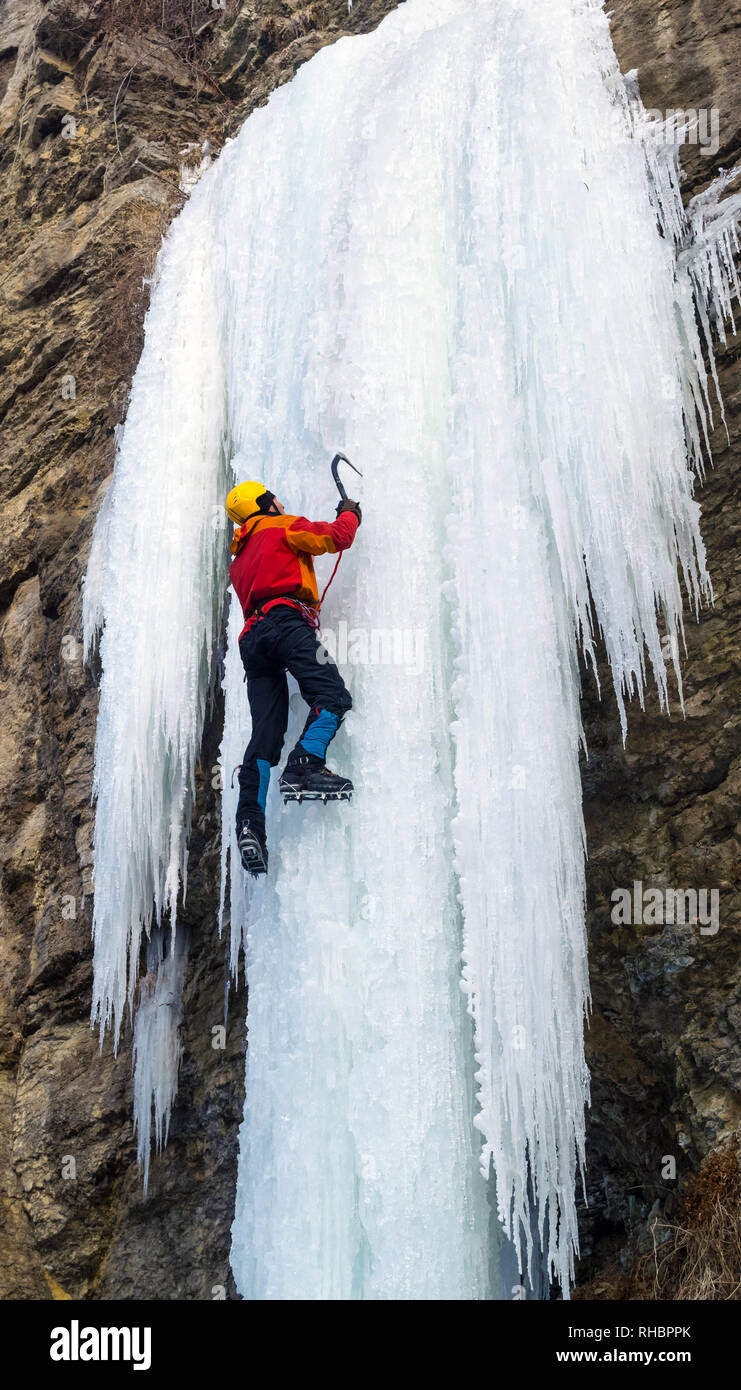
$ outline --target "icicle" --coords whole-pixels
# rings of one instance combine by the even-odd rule
[[[222,604],[226,559],[224,424],[225,391],[220,315],[223,299],[205,177],[172,228],[159,259],[151,307],[146,320],[144,349],[132,386],[131,401],[117,454],[114,478],[96,527],[85,595],[85,647],[89,650],[96,628],[103,624],[100,648],[102,669],[94,786],[96,796],[93,1020],[113,1025],[117,1043],[125,1004],[134,997],[142,932],[169,912],[174,926],[178,892],[185,879],[187,840],[194,776]]]
[[[171,1110],[177,1091],[178,1072],[182,1051],[180,1032],[186,952],[183,936],[179,934],[167,955],[162,958],[167,945],[164,933],[157,929],[148,943],[148,969],[140,984],[139,1002],[136,1014],[133,1047],[134,1079],[134,1131],[138,1138],[137,1154],[139,1165],[143,1170],[144,1193],[147,1194],[150,1163],[153,1113],[156,1153],[167,1143]]]
[[[233,858],[233,872],[228,876],[230,853],[233,842],[236,810],[239,792],[238,772],[245,746],[250,736],[251,720],[243,669],[238,649],[238,640],[244,621],[236,595],[232,592],[229,610],[227,651],[223,686],[227,693],[224,730],[220,753],[223,789],[222,794],[221,884],[218,921],[221,929],[227,917],[230,925],[230,941],[229,956],[231,975],[237,980],[240,952],[246,944],[243,933],[248,911],[247,885],[235,852]],[[230,898],[228,915],[226,905],[227,881]]]
[[[97,515],[86,573],[83,580],[83,658],[86,663],[91,660],[104,623],[104,602],[103,598],[104,576],[111,518],[113,489],[109,484]]]

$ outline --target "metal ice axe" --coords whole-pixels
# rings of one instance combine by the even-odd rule
[[[331,464],[332,475],[342,500],[348,500],[348,495],[338,475],[338,470],[340,462],[344,462],[360,476],[364,475],[353,465],[346,455],[338,452],[334,457]]]
[[[332,475],[339,492],[342,501],[348,500],[348,495],[339,477],[338,472],[340,462],[344,462],[362,478],[362,474],[343,453],[337,453],[332,460],[331,467]],[[326,594],[337,572],[342,555],[340,550],[332,573],[317,606],[317,611],[321,610]]]

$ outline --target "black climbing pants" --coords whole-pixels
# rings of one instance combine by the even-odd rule
[[[302,696],[310,708],[303,732],[294,750],[297,755],[308,751],[324,761],[327,746],[353,703],[338,669],[298,609],[281,603],[270,609],[240,640],[240,653],[247,677],[247,687],[252,719],[252,735],[244,756],[239,776],[240,792],[236,818],[238,835],[245,821],[265,835],[264,814],[271,768],[279,762],[288,721],[289,703],[287,671],[296,679]]]

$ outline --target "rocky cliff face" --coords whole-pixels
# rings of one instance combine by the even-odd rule
[[[128,1040],[114,1059],[108,1040],[101,1053],[89,1029],[91,781],[96,695],[94,680],[80,660],[80,591],[93,520],[112,468],[115,435],[140,347],[149,276],[163,231],[182,204],[181,165],[198,163],[206,138],[215,152],[255,105],[324,43],[374,26],[392,5],[374,0],[322,0],[303,6],[284,0],[218,5],[179,0],[7,0],[0,16],[0,119],[3,240],[0,293],[3,298],[0,617],[0,985],[0,1294],[10,1298],[209,1298],[231,1295],[228,1249],[244,1071],[244,994],[232,992],[225,1050],[214,1050],[212,1029],[223,1020],[224,961],[214,926],[217,819],[211,773],[218,747],[219,709],[206,732],[185,917],[190,935],[183,1064],[169,1147],[152,1169],[148,1199],[142,1197],[131,1132],[131,1060]],[[626,750],[622,748],[615,709],[584,684],[590,754],[584,774],[590,852],[589,905],[595,1014],[588,1038],[595,1097],[590,1123],[589,1209],[584,1212],[585,1281],[640,1243],[651,1209],[670,1212],[675,1191],[705,1152],[738,1125],[741,1027],[738,983],[739,583],[736,574],[740,393],[735,340],[719,357],[729,432],[715,431],[715,465],[701,496],[717,604],[687,631],[686,720],[634,711]],[[693,191],[738,154],[739,5],[705,0],[613,0],[615,42],[624,68],[637,65],[647,106],[719,110],[719,149],[712,155],[687,147],[688,189]],[[613,925],[610,894],[636,880],[652,885],[720,889],[720,929],[711,936],[692,926]],[[662,1178],[668,1155],[676,1158],[677,1179]]]
[[[741,906],[740,803],[741,588],[738,571],[741,404],[738,338],[730,338],[717,357],[727,428],[718,420],[712,439],[714,465],[698,495],[716,603],[696,622],[688,617],[684,666],[685,719],[675,697],[671,720],[662,715],[652,697],[644,711],[631,709],[626,748],[622,747],[612,698],[597,701],[592,681],[584,680],[584,714],[590,753],[583,775],[589,853],[588,886],[590,961],[594,1013],[586,1044],[593,1082],[593,1104],[589,1124],[588,1208],[582,1212],[582,1280],[595,1279],[612,1259],[624,1265],[650,1241],[647,1224],[672,1222],[679,1189],[707,1152],[738,1131],[741,1114],[741,985],[739,963]],[[741,62],[741,4],[627,1],[614,5],[613,35],[623,70],[638,69],[642,97],[647,108],[699,112],[697,142],[685,144],[682,160],[688,198],[703,188],[720,167],[734,167],[741,147],[740,115],[736,98]],[[655,923],[613,924],[611,894],[638,881],[649,888],[718,891],[719,927]],[[602,690],[609,690],[607,671],[601,671]]]

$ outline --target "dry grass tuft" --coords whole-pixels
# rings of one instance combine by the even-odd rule
[[[575,1291],[575,1298],[623,1301],[653,1300],[716,1301],[741,1300],[741,1168],[738,1143],[733,1140],[708,1155],[698,1172],[689,1181],[680,1199],[675,1222],[654,1220],[651,1227],[652,1249],[638,1257],[630,1271],[614,1270]]]
[[[690,1180],[680,1202],[676,1223],[656,1223],[657,1233],[666,1233],[669,1238],[638,1262],[638,1273],[652,1289],[651,1297],[663,1300],[728,1300],[741,1298],[741,1170],[737,1145],[732,1143],[710,1154],[696,1175]]]
[[[312,2],[293,11],[290,16],[280,19],[276,23],[278,35],[284,41],[290,41],[302,37],[312,31],[321,28],[327,23],[329,12],[327,4]]]
[[[168,46],[181,60],[194,67],[199,68],[205,46],[211,37],[213,28],[222,16],[235,7],[237,0],[228,0],[223,10],[219,7],[214,9],[209,0],[89,0],[86,9],[67,0],[52,0],[44,26],[73,53],[79,52],[89,41],[112,40],[117,34],[132,35],[147,34]]]

